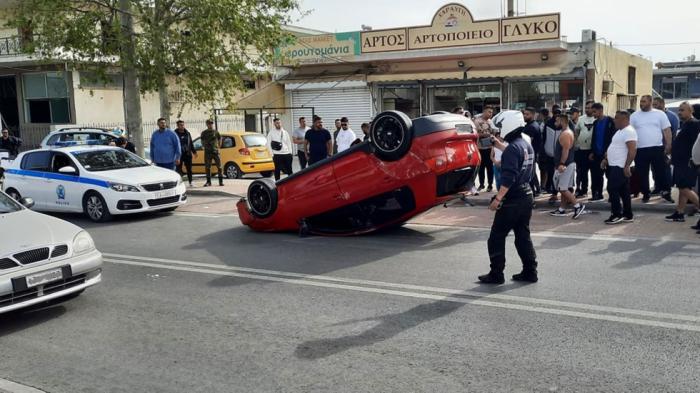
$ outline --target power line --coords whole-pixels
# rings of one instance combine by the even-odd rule
[[[695,42],[686,42],[664,43],[656,43],[634,44],[618,44],[613,42],[613,46],[632,46],[636,47],[651,46],[669,46],[690,45],[696,45],[700,44],[700,40]]]

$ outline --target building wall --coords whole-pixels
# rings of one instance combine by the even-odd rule
[[[625,110],[630,108],[618,107],[618,97],[628,95],[637,96],[633,109],[638,109],[639,98],[644,95],[652,94],[652,78],[653,66],[652,62],[636,55],[631,54],[607,45],[597,43],[595,47],[594,61],[592,65],[595,70],[593,84],[594,88],[593,99],[604,104],[607,114],[613,115],[616,110]],[[636,67],[636,88],[634,92],[630,92],[628,84],[628,73],[629,67]],[[603,80],[613,80],[613,91],[609,94],[602,94]]]

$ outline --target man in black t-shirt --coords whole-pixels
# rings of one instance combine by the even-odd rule
[[[700,133],[700,121],[693,118],[693,109],[688,102],[683,102],[679,107],[678,114],[682,125],[672,143],[672,155],[671,162],[673,166],[673,181],[675,185],[679,190],[679,196],[676,211],[671,215],[666,217],[666,221],[673,222],[685,222],[685,207],[689,202],[700,209],[700,200],[694,190],[697,179],[697,174],[695,168],[691,164],[692,148]]]
[[[309,165],[312,165],[326,158],[331,156],[332,150],[331,136],[330,132],[323,127],[322,119],[318,116],[314,116],[313,121],[313,127],[306,132],[305,139],[305,152],[308,158]]]

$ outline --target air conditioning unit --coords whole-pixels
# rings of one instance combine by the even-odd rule
[[[614,81],[610,80],[604,80],[602,86],[602,93],[605,94],[610,94],[613,92],[614,88]]]
[[[596,31],[588,29],[584,30],[582,30],[582,42],[596,41],[597,37]]]

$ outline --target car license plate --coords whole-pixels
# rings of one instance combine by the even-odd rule
[[[455,127],[458,134],[470,134],[474,132],[472,126],[469,124],[464,123],[466,124],[456,124]]]
[[[155,199],[159,199],[164,198],[171,197],[176,195],[176,190],[174,189],[169,189],[171,190],[166,190],[154,192],[154,195]]]
[[[37,273],[25,277],[27,285],[27,289],[48,283],[63,279],[63,273],[61,268],[51,270]]]

